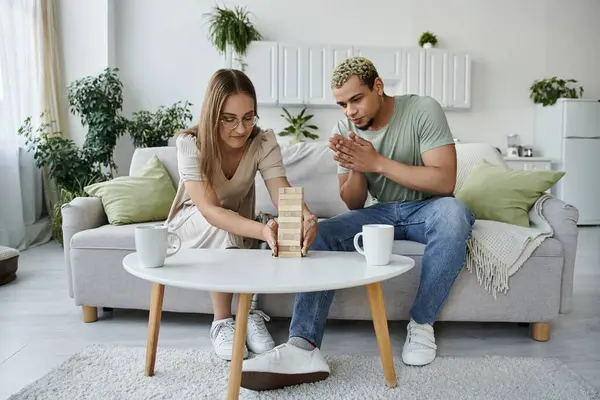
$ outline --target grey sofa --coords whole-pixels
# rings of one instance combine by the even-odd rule
[[[532,337],[537,340],[548,340],[549,323],[572,308],[573,275],[578,233],[577,225],[578,210],[553,197],[544,204],[543,212],[554,230],[553,237],[546,239],[520,269],[509,281],[510,291],[506,294],[498,294],[497,299],[483,289],[477,281],[476,276],[464,269],[456,282],[439,319],[446,321],[495,321],[532,323]],[[134,225],[116,226],[109,225],[99,198],[77,198],[62,207],[64,244],[64,256],[69,295],[73,298],[76,306],[82,306],[84,322],[96,321],[98,307],[137,309],[149,310],[150,284],[127,273],[122,266],[122,259],[134,250]],[[305,187],[305,201],[318,218],[328,218],[348,210],[339,197],[335,165],[325,141],[281,146],[290,184]],[[417,264],[410,272],[385,282],[383,286],[388,320],[407,320],[410,307],[418,286],[424,244],[406,241],[397,241],[394,246],[395,253],[412,257]],[[366,293],[362,287],[337,291],[329,316],[333,319],[371,319]],[[163,310],[177,312],[212,313],[209,293],[166,287]],[[130,173],[141,167],[153,154],[157,154],[168,170],[174,183],[179,182],[175,147],[136,149],[131,164]],[[472,164],[482,158],[499,165],[505,162],[494,148],[486,144],[457,144],[458,162]],[[293,304],[293,294],[285,295],[259,295],[259,307],[272,317],[290,317]],[[257,193],[256,210],[276,214],[263,182],[257,176],[256,187]],[[457,189],[466,177],[457,176]]]

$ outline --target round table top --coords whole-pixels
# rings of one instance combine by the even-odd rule
[[[183,288],[230,293],[291,293],[330,290],[359,286],[382,281],[399,275],[411,269],[414,265],[414,260],[406,256],[392,255],[389,264],[384,266],[371,266],[367,264],[364,257],[356,252],[309,251],[306,257],[298,258],[280,258],[272,256],[271,250],[217,249],[182,249],[176,254],[166,259],[164,266],[157,268],[146,268],[140,265],[137,253],[128,254],[123,260],[123,266],[132,275],[155,283]]]

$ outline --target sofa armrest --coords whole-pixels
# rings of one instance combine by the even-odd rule
[[[564,259],[561,288],[561,294],[560,313],[569,313],[572,309],[573,279],[578,237],[578,229],[577,224],[579,217],[579,212],[577,208],[553,197],[546,200],[542,207],[542,213],[552,227],[554,233],[553,237],[562,243],[564,255]]]
[[[100,227],[108,222],[101,200],[96,197],[77,197],[70,202],[63,204],[61,208],[64,255],[64,260],[67,274],[69,294],[73,298],[74,296],[72,274],[70,258],[70,243],[73,236],[77,233],[84,230]]]

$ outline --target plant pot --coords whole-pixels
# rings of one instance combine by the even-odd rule
[[[424,43],[423,46],[424,49],[428,49],[432,48],[432,44],[428,42],[426,43]]]

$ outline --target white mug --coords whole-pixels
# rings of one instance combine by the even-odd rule
[[[389,264],[394,240],[394,225],[376,224],[369,224],[367,225],[363,225],[362,232],[357,233],[354,238],[354,247],[359,253],[365,256],[367,264],[377,266]],[[361,235],[363,240],[363,248],[360,247],[358,242]]]
[[[164,225],[149,225],[145,226],[139,226],[135,228],[135,240],[136,250],[140,264],[146,268],[154,268],[163,266],[167,257],[171,257],[179,251],[181,247],[181,238],[174,233],[168,231],[168,227]],[[168,239],[172,237],[176,243],[174,247],[169,247]]]

